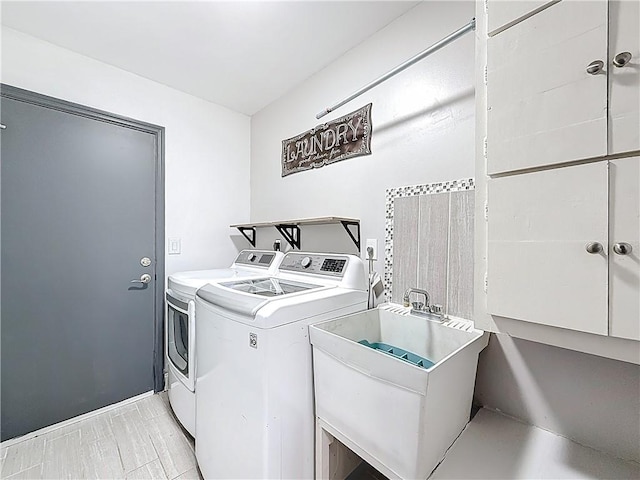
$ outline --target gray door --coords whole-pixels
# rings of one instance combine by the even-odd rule
[[[157,250],[156,233],[162,238],[158,195],[161,185],[161,127],[144,129],[134,122],[118,121],[117,117],[3,86],[1,145],[1,381],[1,411],[2,441],[157,388],[161,385],[161,319],[156,278],[156,258],[163,254]],[[144,274],[152,275],[150,284],[130,283]],[[151,259],[150,267],[141,264],[142,257]]]

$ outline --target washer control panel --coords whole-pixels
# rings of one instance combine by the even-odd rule
[[[242,264],[256,266],[261,266],[267,268],[271,265],[274,260],[276,256],[275,252],[271,251],[243,250],[238,255],[235,261],[236,264]]]
[[[279,268],[282,271],[289,271],[340,277],[344,275],[348,261],[348,257],[339,255],[327,254],[290,253],[285,255]]]

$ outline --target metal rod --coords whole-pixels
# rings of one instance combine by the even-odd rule
[[[0,124],[0,129],[5,129],[7,128],[6,125],[2,124]]]
[[[319,119],[329,113],[342,106],[371,89],[412,65],[469,32],[475,30],[476,22],[474,17],[469,23],[439,41],[400,65],[368,84],[361,88],[345,99],[330,107],[329,106],[315,116]]]

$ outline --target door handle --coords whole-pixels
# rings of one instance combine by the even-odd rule
[[[131,283],[149,284],[150,283],[152,278],[150,274],[146,274],[146,273],[142,275],[141,275],[140,279],[135,279],[130,282]]]

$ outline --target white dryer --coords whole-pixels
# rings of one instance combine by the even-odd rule
[[[166,297],[165,352],[168,368],[168,387],[170,403],[177,418],[191,435],[195,437],[195,381],[196,345],[195,334],[196,328],[194,299],[197,289],[210,282],[262,276],[275,272],[283,256],[282,252],[251,250],[242,250],[229,268],[180,272],[169,276]]]
[[[289,253],[284,256],[276,275],[224,282],[203,286],[196,294],[196,312],[198,319],[197,353],[196,436],[196,456],[204,478],[309,479],[314,478],[314,424],[312,350],[309,341],[308,324],[364,310],[367,306],[367,282],[363,263],[356,255]]]

